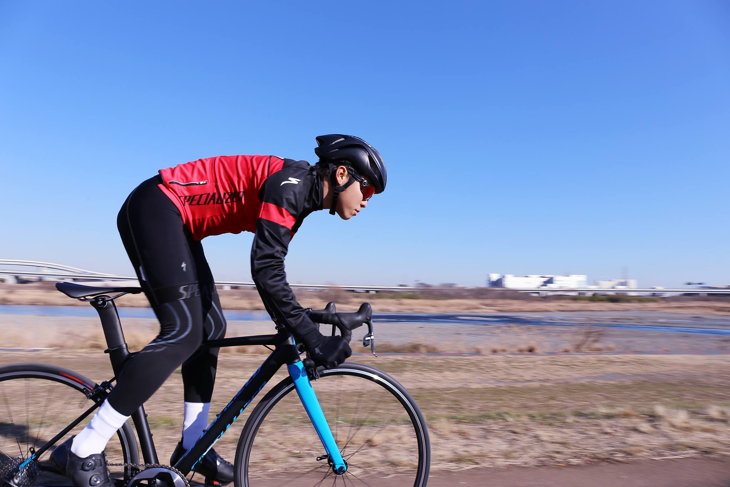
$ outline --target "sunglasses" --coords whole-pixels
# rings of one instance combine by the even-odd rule
[[[373,196],[375,192],[375,188],[365,179],[358,175],[353,172],[349,171],[351,176],[360,184],[360,189],[362,193],[363,197],[363,201],[367,201]]]

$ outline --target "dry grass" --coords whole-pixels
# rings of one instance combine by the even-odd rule
[[[690,336],[673,343],[665,334],[622,333],[593,327],[551,328],[511,326],[477,327],[430,324],[378,325],[378,350],[384,354],[379,358],[359,354],[352,360],[374,364],[395,376],[416,397],[431,427],[434,471],[481,466],[578,464],[599,460],[619,460],[707,454],[730,455],[730,359],[724,339]],[[4,347],[50,347],[56,350],[33,353],[0,353],[0,364],[20,362],[48,362],[71,368],[99,381],[110,377],[97,318],[43,318],[6,315],[1,324]],[[510,311],[519,306],[519,311],[560,310],[563,305],[572,309],[651,309],[708,314],[730,312],[726,302],[602,303],[565,302],[554,300],[451,299],[427,300],[389,297],[376,299],[378,311]],[[178,439],[181,413],[180,373],[175,373],[147,405],[162,460],[167,458]],[[264,347],[244,347],[223,350],[213,408],[220,408],[261,361]],[[125,320],[125,334],[132,350],[139,349],[156,335],[155,320]],[[334,297],[344,310],[353,309],[365,297],[334,289],[333,294],[305,294],[304,305],[319,307]],[[666,349],[676,353],[688,344],[704,343],[719,355],[622,355],[623,350],[642,350],[643,342],[654,353]],[[230,307],[252,308],[258,298],[254,292],[222,292]],[[271,323],[232,323],[232,334],[271,332]],[[236,424],[216,447],[231,459],[242,421]],[[415,355],[441,352],[473,354],[451,357]],[[0,298],[15,301],[28,296],[9,296],[2,290]],[[59,295],[58,304],[69,304],[72,300]],[[399,357],[385,352],[412,354]],[[51,295],[47,289],[38,295]]]
[[[577,352],[603,352],[615,350],[615,345],[603,342],[604,332],[596,328],[578,328],[564,339],[559,349],[540,342],[540,338],[524,332],[520,327],[510,327],[511,331],[485,343],[476,343],[468,344],[451,342],[447,340],[394,342],[378,341],[376,349],[377,353],[404,353],[427,354],[450,353],[479,355],[502,354],[534,354],[546,352],[572,353]],[[13,316],[5,318],[2,324],[3,334],[3,346],[10,348],[40,348],[90,350],[101,350],[105,348],[104,336],[95,318],[63,318]],[[158,326],[155,321],[147,319],[136,319],[125,321],[124,332],[130,350],[140,350],[156,336]],[[222,354],[250,354],[259,355],[269,353],[265,347],[228,347],[221,350]],[[351,343],[354,352],[367,353],[371,350],[355,340]],[[238,326],[235,331],[245,334],[241,329],[246,326]]]
[[[373,364],[394,376],[413,394],[429,422],[434,456],[433,470],[454,469],[481,466],[580,464],[599,460],[616,461],[673,456],[730,455],[730,356],[670,355],[566,355],[549,356],[529,355],[495,355],[460,357],[384,356],[378,358],[359,356],[353,360]],[[176,372],[147,405],[162,459],[167,457],[177,440],[181,415],[180,374]],[[108,377],[108,368],[105,356],[84,351],[51,351],[34,353],[0,353],[0,364],[26,361],[49,362],[77,370],[97,380]],[[220,408],[261,361],[261,357],[238,354],[222,356],[213,408]],[[216,447],[232,458],[242,421],[235,425]]]

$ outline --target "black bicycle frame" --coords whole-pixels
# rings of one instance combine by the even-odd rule
[[[210,347],[219,347],[253,345],[272,345],[276,347],[239,391],[225,407],[196,443],[172,466],[187,475],[212,447],[244,410],[266,384],[283,365],[301,361],[295,344],[289,333],[281,333],[276,335],[267,335],[244,337],[237,337],[212,341],[205,344]]]
[[[296,346],[290,334],[281,331],[277,334],[228,338],[207,342],[208,347],[221,347],[255,345],[265,345],[275,347],[273,351],[218,416],[206,431],[196,442],[173,466],[186,476],[238,417],[264,386],[283,365],[294,363],[300,360]],[[99,314],[107,345],[105,352],[109,354],[111,363],[115,376],[119,374],[124,363],[130,354],[122,329],[116,306],[112,297],[101,295],[89,301]],[[144,462],[148,464],[155,464],[159,463],[151,432],[143,406],[132,414]]]

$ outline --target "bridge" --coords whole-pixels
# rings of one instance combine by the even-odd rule
[[[137,278],[133,276],[123,276],[87,270],[60,264],[28,260],[0,259],[0,282],[17,284],[22,283],[45,281],[70,281],[99,286],[109,285],[132,286],[139,286]],[[415,290],[415,287],[393,286],[330,285],[324,284],[291,284],[292,287],[320,289],[336,288],[360,292],[369,292],[403,290]],[[256,287],[252,281],[216,281],[217,286],[240,287]]]
[[[0,259],[0,282],[9,283],[22,283],[44,281],[71,281],[100,286],[107,285],[138,286],[137,278],[132,276],[123,276],[87,270],[60,264],[28,260]],[[645,295],[684,294],[715,295],[730,294],[730,287],[676,288],[609,288],[585,287],[583,288],[488,288],[496,291],[505,290],[523,292],[541,295],[546,294],[641,294]],[[410,291],[433,290],[441,289],[437,287],[399,286],[332,285],[326,284],[291,284],[292,287],[315,289],[323,289],[336,288],[356,292]],[[255,283],[248,281],[216,281],[217,285],[227,287],[255,287]],[[460,288],[451,287],[442,289],[455,290]]]
[[[44,281],[137,281],[136,277],[120,276],[77,268],[60,264],[46,262],[26,260],[4,259],[0,259],[0,282],[9,283],[22,283]]]

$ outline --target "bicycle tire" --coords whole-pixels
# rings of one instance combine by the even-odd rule
[[[4,472],[9,468],[29,458],[32,452],[53,437],[94,403],[88,396],[95,385],[93,381],[75,372],[56,366],[32,363],[25,363],[0,367],[0,472]],[[134,473],[134,468],[129,465],[140,463],[135,436],[128,422],[116,434],[117,441],[111,440],[105,450],[108,462],[124,465],[109,467],[113,480],[126,483]],[[45,452],[37,461],[25,468],[29,473],[23,476],[22,486],[58,484],[64,477],[49,460],[52,449]],[[78,425],[54,446],[59,445],[86,426],[88,419]]]
[[[322,445],[296,393],[292,380],[288,377],[279,383],[258,403],[242,430],[235,456],[235,487],[254,487],[320,485],[350,485],[409,486],[422,487],[427,485],[430,463],[430,444],[426,423],[416,403],[404,387],[384,372],[362,364],[348,363],[336,368],[322,371],[321,376],[312,383],[342,454],[348,464],[348,471],[343,475],[337,476],[327,462]]]

